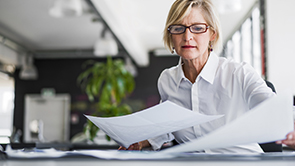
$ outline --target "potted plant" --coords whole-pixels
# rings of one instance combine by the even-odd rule
[[[132,112],[130,106],[121,102],[128,94],[132,93],[135,87],[135,82],[133,76],[125,69],[123,60],[119,59],[114,60],[108,55],[106,63],[94,61],[86,61],[83,65],[84,67],[91,66],[87,68],[78,76],[77,81],[83,91],[85,91],[90,101],[94,102],[97,98],[96,110],[92,116],[108,117],[119,116],[129,114]],[[99,129],[92,122],[88,120],[84,128],[84,132],[89,139],[93,141]],[[109,141],[110,137],[106,136]]]

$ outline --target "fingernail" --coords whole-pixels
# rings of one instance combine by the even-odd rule
[[[293,135],[289,135],[288,138],[288,139],[292,139],[293,137]]]

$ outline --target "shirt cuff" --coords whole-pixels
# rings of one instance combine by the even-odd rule
[[[159,136],[154,138],[148,139],[148,140],[150,144],[154,151],[155,150],[160,150],[163,144],[167,142],[171,141],[175,138],[174,137],[171,133],[162,135]]]

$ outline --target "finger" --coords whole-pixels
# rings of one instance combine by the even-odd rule
[[[135,143],[131,145],[130,146],[128,149],[129,150],[141,150],[139,148],[139,144],[137,143]]]
[[[121,146],[117,149],[120,150],[126,150],[126,148],[122,146]]]
[[[127,150],[134,150],[134,145],[130,145]]]
[[[135,144],[134,145],[134,149],[132,150],[139,150],[139,144],[137,143]]]
[[[295,145],[295,133],[293,132],[292,132],[288,134],[286,139],[281,141],[283,144],[290,145]]]
[[[295,131],[291,132],[286,135],[286,139],[282,140],[275,141],[278,143],[282,143],[284,141],[290,140],[294,140],[295,142]]]

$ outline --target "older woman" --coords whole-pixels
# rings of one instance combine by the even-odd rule
[[[174,139],[179,143],[183,143],[200,137],[230,122],[239,117],[260,103],[275,95],[270,88],[268,88],[264,81],[251,66],[245,63],[239,63],[219,57],[215,54],[213,50],[218,50],[221,44],[220,24],[214,6],[210,0],[176,0],[171,8],[166,22],[166,26],[163,39],[165,44],[171,52],[176,52],[180,57],[179,64],[163,71],[158,80],[158,87],[162,102],[168,100],[191,110],[197,112],[209,115],[224,114],[224,117],[207,123],[170,133],[131,145],[128,149],[140,149],[147,146],[152,146],[155,150],[160,148],[164,143]],[[210,153],[210,152],[219,153],[231,153],[264,152],[256,142],[252,144],[241,145],[225,148],[204,150],[203,152]],[[289,137],[295,136],[292,132]],[[127,149],[122,147],[119,149]]]

